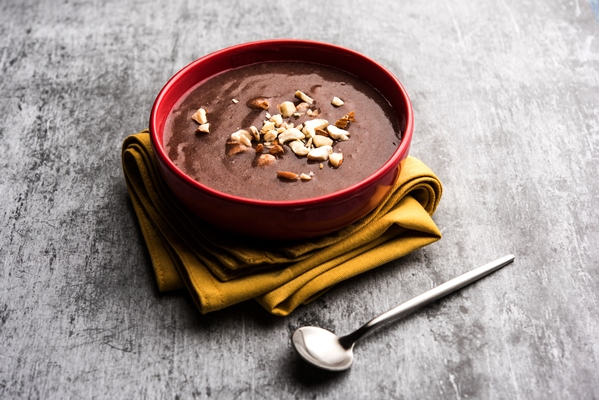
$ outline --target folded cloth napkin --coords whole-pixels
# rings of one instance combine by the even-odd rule
[[[122,149],[123,169],[130,197],[149,251],[159,290],[166,291],[186,287],[202,313],[218,310],[253,298],[272,314],[286,316],[297,307],[314,299],[336,284],[398,258],[440,239],[441,233],[431,218],[441,198],[442,186],[435,174],[421,161],[410,156],[402,163],[399,176],[391,192],[381,205],[360,220],[345,228],[330,234],[307,240],[270,244],[255,242],[226,233],[204,222],[185,209],[174,196],[161,177],[153,152],[148,131],[144,130],[125,139]]]

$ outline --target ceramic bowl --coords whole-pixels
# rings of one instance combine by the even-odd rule
[[[149,124],[153,149],[162,175],[168,186],[183,205],[199,217],[223,230],[255,238],[282,240],[306,239],[330,233],[353,223],[375,208],[389,192],[409,151],[413,130],[413,110],[408,94],[395,76],[379,63],[357,52],[331,44],[311,41],[282,39],[245,43],[220,50],[200,58],[186,66],[174,75],[159,92],[152,109]],[[163,137],[166,119],[175,105],[189,90],[200,82],[223,71],[251,64],[272,61],[300,61],[327,65],[343,70],[367,82],[376,89],[388,100],[397,116],[402,133],[401,143],[388,161],[372,174],[358,183],[333,193],[318,197],[291,201],[268,201],[243,198],[217,191],[189,177],[172,162],[165,151]]]

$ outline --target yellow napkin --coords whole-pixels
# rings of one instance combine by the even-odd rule
[[[221,231],[195,217],[180,204],[163,181],[155,161],[148,131],[144,130],[125,139],[122,149],[122,159],[125,178],[129,193],[151,258],[160,292],[186,287],[202,313],[218,310],[253,298],[272,314],[286,316],[300,305],[313,300],[335,284],[398,258],[440,239],[441,233],[431,218],[441,198],[442,186],[438,178],[424,163],[413,157],[408,157],[402,164],[400,173],[392,192],[379,207],[363,218],[348,227],[331,234],[308,240],[276,245],[253,242]]]

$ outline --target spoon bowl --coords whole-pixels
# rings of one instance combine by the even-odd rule
[[[342,371],[350,368],[353,363],[353,350],[355,343],[363,338],[382,325],[405,316],[447,295],[456,291],[510,263],[515,259],[515,255],[508,255],[459,276],[424,293],[388,311],[373,319],[355,331],[346,336],[340,337],[329,331],[318,327],[302,327],[296,330],[292,336],[292,342],[296,350],[303,359],[317,367],[332,371]]]
[[[312,364],[321,368],[333,371],[341,371],[350,368],[353,363],[353,345],[349,348],[344,348],[337,335],[323,328],[309,326],[300,328],[293,333],[292,340],[294,346],[299,354],[306,360]]]

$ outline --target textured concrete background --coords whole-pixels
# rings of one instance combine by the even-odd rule
[[[599,103],[599,7],[595,0],[409,1],[277,2],[249,1],[34,1],[0,0],[0,398],[274,398],[353,399],[368,398],[599,399]],[[345,283],[286,318],[272,317],[252,302],[203,317],[184,293],[158,294],[147,253],[128,199],[120,166],[120,146],[126,135],[145,128],[154,97],[171,75],[193,59],[223,47],[247,41],[275,37],[306,38],[334,43],[362,52],[389,67],[405,85],[413,100],[417,123],[411,152],[437,171],[446,189],[435,219],[445,236],[442,240],[407,257]],[[356,350],[357,363],[347,373],[331,374],[313,370],[298,360],[288,339],[294,328],[313,323],[345,334],[380,312],[469,269],[508,253],[517,254],[516,262],[480,282],[366,339]]]

